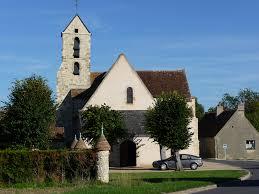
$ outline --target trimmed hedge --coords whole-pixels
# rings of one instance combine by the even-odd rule
[[[31,182],[37,183],[48,182],[61,182],[68,181],[70,182],[80,180],[88,180],[96,178],[95,161],[95,155],[92,150],[78,151],[56,150],[35,151],[19,150],[4,150],[0,152],[0,182],[5,184]]]

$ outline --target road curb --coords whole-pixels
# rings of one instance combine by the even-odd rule
[[[185,190],[173,192],[167,193],[168,194],[189,194],[205,191],[217,188],[218,187],[217,184],[213,184],[213,185],[204,186],[204,187],[193,188]],[[249,179],[251,176],[251,172],[249,170],[243,169],[241,169],[247,172],[247,174],[239,178],[240,181],[243,181]],[[166,194],[165,192],[164,194]]]
[[[215,184],[211,185],[210,185],[202,187],[194,188],[185,190],[179,191],[168,193],[163,193],[166,194],[189,194],[199,192],[205,191],[217,188],[217,185]]]
[[[247,174],[239,178],[241,182],[242,181],[249,179],[251,176],[251,172],[249,170],[243,169],[244,170],[248,173]]]

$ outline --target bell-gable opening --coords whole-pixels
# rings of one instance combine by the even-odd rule
[[[75,75],[79,75],[80,73],[80,66],[78,62],[75,62],[74,65],[74,69],[73,74]]]
[[[73,54],[74,58],[79,58],[80,54],[80,40],[77,36],[74,40],[74,45],[73,50],[74,48],[74,53]]]

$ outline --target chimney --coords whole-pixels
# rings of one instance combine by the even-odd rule
[[[224,113],[224,107],[221,105],[217,105],[216,114],[216,116],[220,115],[223,111]]]

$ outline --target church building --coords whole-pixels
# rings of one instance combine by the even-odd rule
[[[118,142],[118,144],[112,146],[112,150],[110,156],[111,165],[118,166],[150,166],[153,161],[160,159],[160,146],[147,135],[144,130],[144,114],[147,109],[153,105],[155,99],[163,92],[176,91],[185,97],[193,111],[193,117],[190,126],[190,130],[194,133],[191,144],[187,150],[183,150],[180,152],[190,154],[199,155],[198,126],[198,120],[195,115],[195,98],[191,96],[186,74],[184,70],[160,71],[136,71],[134,67],[128,60],[124,54],[120,54],[110,69],[104,72],[91,72],[91,65],[90,61],[91,51],[91,33],[78,15],[76,15],[62,33],[62,40],[63,44],[62,53],[62,63],[57,73],[57,103],[59,104],[57,118],[57,127],[64,127],[66,144],[68,144],[72,142],[76,133],[80,130],[80,117],[79,112],[86,109],[90,105],[100,105],[105,104],[111,107],[111,109],[119,111],[123,116],[128,132],[132,134],[132,138]],[[170,150],[163,149],[165,157],[169,156]]]

